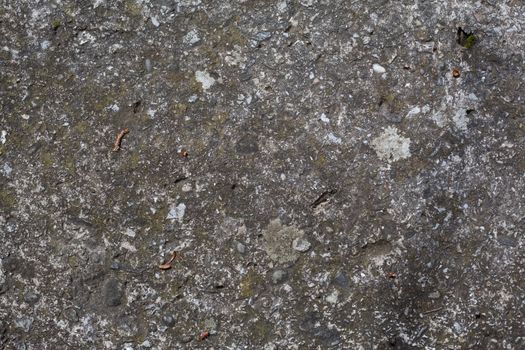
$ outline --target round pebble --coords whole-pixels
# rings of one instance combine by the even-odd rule
[[[311,246],[310,242],[303,238],[297,238],[293,241],[292,245],[294,250],[301,252],[305,252],[309,250]]]

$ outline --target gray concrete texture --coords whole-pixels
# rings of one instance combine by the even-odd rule
[[[524,96],[525,3],[521,0],[267,0],[209,1],[199,0],[5,0],[0,4],[0,349],[525,349],[524,313],[525,309],[525,121]]]

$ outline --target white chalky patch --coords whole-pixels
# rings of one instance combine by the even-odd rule
[[[210,75],[207,71],[196,71],[195,74],[195,79],[202,84],[202,89],[206,90],[212,87],[215,83],[215,79],[212,77]]]
[[[384,161],[391,162],[396,161],[401,159],[405,159],[411,156],[410,149],[410,145],[411,139],[403,137],[399,135],[397,129],[393,127],[387,127],[378,137],[373,140],[371,144],[376,152],[378,157]]]
[[[134,237],[136,236],[136,232],[133,230],[129,228],[127,228],[125,232],[124,230],[124,234],[130,237]]]
[[[167,216],[167,219],[172,220],[178,220],[176,221],[182,222],[183,218],[185,214],[186,206],[184,203],[180,203],[178,206],[172,205],[169,212]]]
[[[2,172],[5,176],[9,177],[12,172],[13,169],[8,165],[10,164],[5,163],[3,168]]]
[[[421,109],[417,106],[413,108],[407,113],[406,118],[411,118],[411,117],[416,115],[420,113],[421,111]]]
[[[121,248],[125,249],[131,252],[136,252],[137,250],[133,245],[126,241],[125,241],[120,244]]]
[[[95,0],[93,5],[93,9],[95,9],[100,6],[100,5],[104,3],[104,0]]]
[[[327,139],[330,143],[335,144],[340,144],[342,143],[342,139],[336,136],[332,133],[330,133],[327,135]]]
[[[465,110],[463,109],[458,109],[452,118],[454,125],[458,130],[465,131],[467,130],[467,126],[469,121],[469,119]]]
[[[7,136],[7,132],[6,130],[2,130],[0,136],[0,142],[3,144],[5,144],[7,139],[6,136]]]
[[[329,123],[330,121],[328,117],[327,117],[325,113],[322,113],[320,116],[320,120],[325,123]]]

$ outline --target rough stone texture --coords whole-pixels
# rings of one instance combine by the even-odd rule
[[[518,0],[455,1],[451,0],[277,0],[273,1],[133,0],[9,0],[0,4],[0,348],[11,349],[398,349],[524,349],[525,147],[524,95],[525,4]],[[291,244],[299,236],[312,245],[302,254]],[[111,152],[118,132],[129,127],[118,152]],[[478,40],[457,39],[458,26]],[[177,250],[170,270],[158,269]]]

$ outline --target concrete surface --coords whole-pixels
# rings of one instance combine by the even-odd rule
[[[130,0],[9,0],[0,4],[0,348],[15,349],[525,349],[525,268],[525,124],[524,95],[525,4],[520,0],[396,0],[282,0],[278,1]],[[118,152],[112,152],[117,135],[127,127]]]

